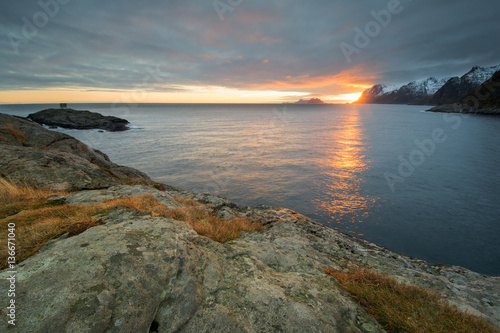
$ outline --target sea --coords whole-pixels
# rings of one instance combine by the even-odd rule
[[[385,105],[203,104],[69,104],[70,108],[92,111],[127,119],[131,124],[131,130],[120,132],[58,129],[105,153],[116,163],[133,167],[145,172],[156,180],[184,190],[222,195],[241,205],[270,205],[290,208],[341,232],[373,242],[396,252],[437,263],[457,265],[485,274],[500,275],[500,116],[446,114],[426,112],[426,106]],[[57,104],[0,105],[0,112],[22,117]]]

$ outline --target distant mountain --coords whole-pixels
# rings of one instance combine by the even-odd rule
[[[371,104],[408,104],[431,105],[436,105],[453,103],[459,101],[459,99],[482,83],[491,78],[496,71],[500,70],[500,66],[484,67],[475,66],[467,73],[460,77],[438,79],[433,77],[423,80],[412,82],[399,88],[382,84],[378,84],[364,91],[361,97],[354,103]]]
[[[438,105],[454,103],[458,101],[462,97],[478,86],[492,77],[494,73],[500,70],[500,66],[484,67],[475,66],[467,73],[461,77],[453,77],[448,81],[432,96],[419,101],[417,104],[428,105]]]
[[[378,84],[364,91],[361,97],[354,103],[367,104],[382,104],[387,95],[393,91],[399,89],[395,86],[389,86],[382,84]]]
[[[429,110],[435,112],[466,113],[485,114],[493,114],[500,115],[500,71],[497,71],[492,77],[470,91],[454,103],[437,106]]]
[[[361,97],[354,103],[367,104],[413,104],[417,103],[423,99],[431,96],[439,90],[449,79],[441,79],[430,77],[424,80],[414,81],[399,88],[393,86],[389,86],[381,84],[378,84],[364,91]]]
[[[301,99],[293,104],[324,104],[326,103],[322,100],[318,98],[311,98],[310,100],[302,99]]]

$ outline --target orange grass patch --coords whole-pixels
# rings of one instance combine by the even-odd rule
[[[461,311],[456,307],[451,305],[440,297],[437,293],[431,290],[399,282],[391,277],[366,270],[345,273],[332,269],[324,271],[339,281],[343,288],[347,290],[362,307],[378,321],[383,328],[389,332],[413,332],[418,333],[437,332],[462,332],[466,333],[475,332],[499,332],[499,330],[485,322],[482,318]]]

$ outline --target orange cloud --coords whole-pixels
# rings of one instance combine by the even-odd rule
[[[338,93],[354,93],[369,88],[378,80],[378,76],[373,74],[374,65],[364,64],[365,65],[360,65],[336,74],[326,74],[314,76],[309,75],[295,76],[289,75],[280,80],[275,80],[261,84],[251,85],[251,88],[260,90],[265,89],[291,89],[295,90],[300,89],[304,89],[311,90],[321,88],[326,88],[330,87],[336,90],[343,90]]]

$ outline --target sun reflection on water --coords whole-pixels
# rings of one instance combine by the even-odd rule
[[[326,189],[317,201],[318,208],[328,213],[331,220],[331,227],[359,236],[364,235],[357,230],[360,223],[370,215],[370,209],[377,199],[366,195],[361,191],[364,173],[370,168],[370,161],[366,155],[367,147],[367,142],[358,110],[352,109],[341,124],[338,125],[320,140],[320,147],[323,151],[323,159],[319,161],[322,170],[326,170],[323,175],[321,187]]]

